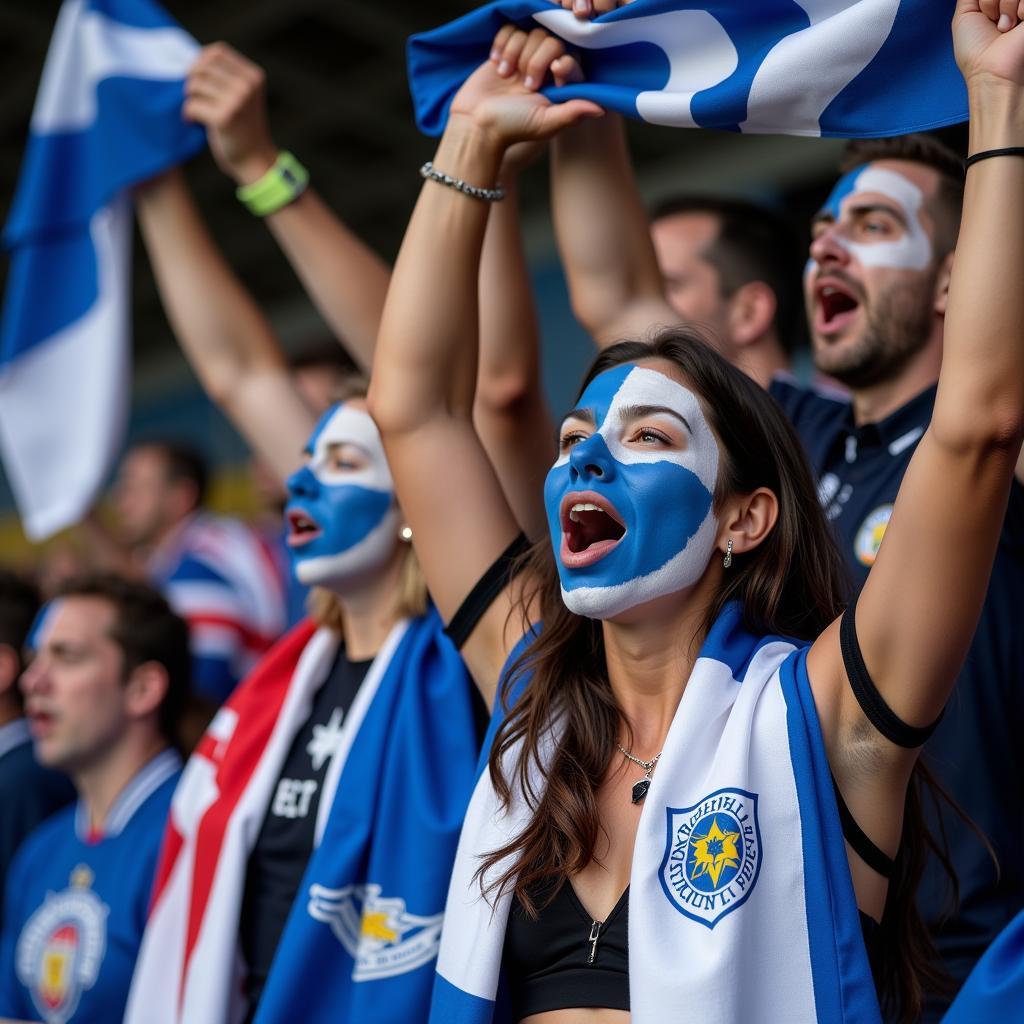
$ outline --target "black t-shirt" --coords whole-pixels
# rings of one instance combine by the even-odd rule
[[[251,1020],[266,981],[275,952],[313,848],[315,828],[323,783],[339,740],[342,724],[372,661],[352,662],[340,651],[326,679],[314,697],[312,713],[296,735],[284,763],[248,864],[240,923],[241,946],[248,968],[246,987]]]
[[[983,951],[1024,904],[1024,747],[1019,740],[1024,723],[1024,632],[1020,618],[1024,602],[1024,489],[1014,480],[991,579],[975,637],[942,722],[924,748],[924,759],[943,785],[988,836],[1000,860],[1000,878],[980,840],[956,817],[944,809],[941,816],[960,883],[960,909],[940,925],[951,894],[945,874],[931,857],[920,891],[919,904],[951,973],[960,984]],[[846,562],[859,589],[867,579],[905,471],[932,415],[936,388],[929,388],[881,421],[856,427],[850,405],[777,378],[770,388],[801,437],[819,482],[819,493]],[[925,803],[933,836],[940,824]],[[952,492],[947,499],[954,504],[960,497]],[[938,1019],[932,1007],[926,1019]]]

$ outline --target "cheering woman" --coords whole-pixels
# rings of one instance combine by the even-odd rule
[[[433,1000],[434,1021],[483,1022],[510,1001],[514,1019],[531,1023],[879,1021],[867,950],[887,927],[888,878],[901,848],[907,787],[919,749],[942,711],[979,615],[1024,428],[1024,291],[1024,41],[1015,5],[959,0],[952,31],[971,106],[971,152],[962,229],[948,297],[944,360],[934,416],[905,477],[882,548],[859,601],[842,611],[838,563],[798,441],[768,397],[684,330],[620,344],[601,353],[560,431],[560,453],[544,485],[550,534],[511,581],[506,554],[518,530],[472,425],[477,269],[485,223],[506,146],[547,135],[600,109],[581,99],[553,105],[535,91],[552,70],[557,86],[579,73],[555,39],[525,35],[517,68],[479,67],[457,95],[394,270],[378,341],[370,403],[432,593],[484,695],[497,697],[489,764],[474,792],[456,856]],[[902,1016],[913,1016],[921,991],[905,983]],[[458,624],[483,604],[487,610],[468,631]]]

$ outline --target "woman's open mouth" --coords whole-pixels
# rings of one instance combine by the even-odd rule
[[[607,555],[620,542],[626,531],[618,512],[607,499],[593,492],[572,492],[563,499],[560,511],[562,538],[559,556],[565,568],[577,569],[589,566]]]
[[[286,541],[287,545],[292,548],[300,547],[311,542],[321,535],[322,531],[316,522],[307,513],[300,509],[287,509],[286,514],[286,519],[289,526],[289,531]]]

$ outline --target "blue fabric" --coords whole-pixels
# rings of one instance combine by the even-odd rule
[[[123,1017],[129,986],[146,919],[152,884],[170,800],[179,775],[175,772],[145,800],[120,833],[90,844],[76,834],[74,806],[63,809],[38,828],[21,846],[6,883],[5,915],[0,943],[0,1017],[67,1024],[109,1024]],[[93,983],[85,984],[78,972],[87,970],[91,951],[99,956]],[[38,981],[31,989],[19,977],[28,968],[35,977],[57,979],[48,988]]]
[[[899,134],[960,122],[967,118],[966,92],[953,57],[949,28],[954,0],[901,0],[892,27],[877,54],[825,106],[816,125],[822,136],[869,137]],[[741,0],[638,0],[594,20],[607,24],[677,11],[706,11],[715,18],[737,52],[735,69],[718,83],[695,92],[690,108],[697,126],[735,130],[747,117],[752,83],[774,45],[809,27],[808,13],[794,0],[763,0],[755,6]],[[418,126],[429,135],[442,132],[452,99],[460,84],[486,59],[496,31],[507,22],[534,28],[533,14],[552,10],[548,0],[496,0],[438,29],[411,37],[406,57]],[[664,49],[653,39],[598,49],[579,49],[587,83],[544,92],[552,99],[588,98],[627,116],[638,117],[637,98],[642,93],[664,89],[671,69]],[[800,62],[795,69],[813,88],[821,70]],[[795,123],[754,126],[763,131],[806,131]],[[863,19],[878,18],[881,12],[865,5]],[[823,46],[823,59],[835,59]]]
[[[866,952],[831,775],[806,666],[807,647],[792,654],[780,668],[780,678],[787,707],[787,730],[801,816],[809,942],[817,1017],[822,1024],[881,1021],[875,989]]]
[[[1021,912],[997,938],[980,960],[943,1019],[943,1024],[977,1024],[982,1021],[1005,1022],[1019,1020],[1024,1010],[1024,912]]]
[[[478,754],[470,678],[456,650],[442,632],[441,620],[434,610],[412,623],[394,655],[347,756],[321,842],[313,854],[287,924],[255,1018],[256,1024],[285,1023],[300,1018],[309,1024],[372,1020],[376,1024],[406,1024],[425,1019],[434,977],[437,939],[459,832],[474,782]],[[351,945],[363,944],[355,957]]]

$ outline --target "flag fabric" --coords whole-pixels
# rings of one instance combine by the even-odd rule
[[[621,114],[662,125],[815,136],[878,137],[931,129],[967,120],[966,90],[953,56],[950,26],[956,0],[699,0],[639,0],[585,22],[548,0],[497,0],[438,29],[411,37],[408,46],[408,68],[417,122],[424,133],[441,134],[454,93],[474,69],[487,59],[493,37],[502,25],[511,22],[526,28],[544,27],[570,44],[581,60],[586,82],[543,91],[552,99],[586,98]]]
[[[806,670],[807,646],[779,637],[754,637],[743,628],[740,606],[729,603],[710,629],[688,681],[642,807],[632,861],[628,902],[630,1016],[634,1024],[703,1024],[711,1018],[721,1024],[880,1024],[881,1019],[863,938],[826,752]],[[503,846],[529,821],[531,812],[517,792],[507,808],[498,801],[488,773],[482,772],[470,802],[452,876],[429,1024],[492,1024],[508,1012],[500,984],[501,962],[512,893],[480,892],[507,864],[479,879],[480,856]],[[530,764],[532,792],[543,792],[542,765],[549,763],[560,738],[556,721],[542,738],[539,763]],[[515,764],[516,751],[508,752],[505,763]]]
[[[396,624],[375,659],[342,726],[343,737],[326,775],[316,823],[316,845],[258,1006],[258,1022],[326,1022],[372,1020],[381,1024],[426,1020],[446,892],[462,817],[474,782],[478,749],[472,705],[472,682],[433,610],[428,615]],[[316,690],[325,679],[338,649],[338,633],[303,623],[283,639],[221,709],[189,761],[173,800],[148,922],[132,987],[125,1024],[190,1024],[195,1021],[237,1021],[244,1013],[239,928],[247,862],[292,740],[309,715]]]
[[[130,346],[130,299],[131,187],[192,155],[205,144],[202,129],[181,119],[184,78],[198,52],[198,44],[152,0],[65,0],[60,10],[37,95],[19,182],[2,240],[12,254],[0,330],[0,451],[28,537],[39,540],[79,520],[90,506],[119,449],[127,412]]]
[[[995,940],[975,966],[943,1020],[941,1024],[976,1024],[981,1021],[1019,1020],[1024,1002],[1024,910],[1018,914]]]

